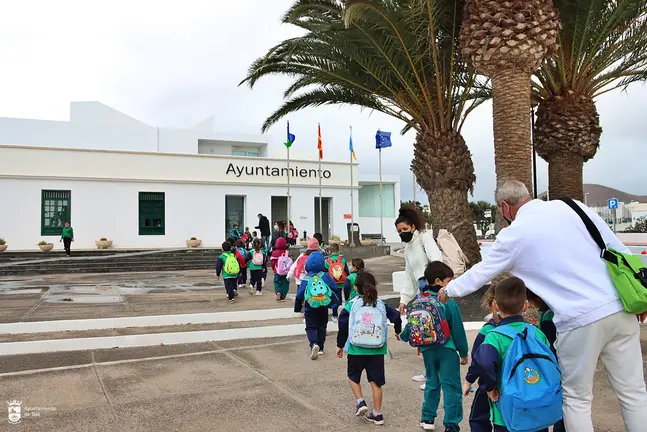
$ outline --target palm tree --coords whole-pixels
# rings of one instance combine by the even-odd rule
[[[559,21],[551,0],[467,0],[460,34],[462,53],[478,71],[490,77],[492,81],[494,142],[497,183],[512,179],[522,181],[531,189],[532,184],[530,124],[530,86],[531,74],[554,48],[559,28]]]
[[[417,133],[411,167],[419,184],[427,192],[436,229],[445,228],[454,234],[469,259],[475,264],[481,259],[466,194],[473,189],[475,178],[471,155],[460,132],[466,116],[490,95],[485,83],[469,70],[458,54],[458,33],[462,11],[462,0],[435,1],[429,0],[365,0],[361,2],[334,0],[297,0],[282,21],[301,27],[306,34],[282,42],[252,64],[243,82],[253,86],[261,77],[276,74],[294,76],[294,82],[285,92],[285,101],[263,124],[263,131],[289,113],[305,108],[328,104],[348,104],[379,111],[401,120],[405,123],[402,134],[413,128]]]
[[[535,75],[533,82],[533,97],[539,103],[534,133],[536,150],[549,164],[549,195],[551,199],[567,197],[583,200],[583,164],[594,156],[598,149],[602,130],[594,100],[600,95],[647,78],[647,2],[643,0],[556,0],[555,5],[559,11],[563,26],[560,35],[560,47],[556,57],[545,62]]]

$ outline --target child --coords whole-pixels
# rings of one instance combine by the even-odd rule
[[[373,348],[356,346],[352,342],[355,331],[351,332],[349,340],[349,329],[357,325],[361,325],[359,318],[355,319],[356,314],[362,314],[361,320],[365,319],[361,309],[369,307],[377,312],[383,308],[382,312],[394,325],[395,334],[397,340],[402,330],[402,322],[399,312],[382,301],[378,299],[375,279],[373,275],[363,271],[357,277],[356,284],[359,296],[356,301],[346,303],[339,317],[339,330],[337,338],[337,356],[342,359],[344,348],[349,341],[347,355],[348,359],[347,372],[352,392],[357,400],[355,416],[365,415],[366,420],[377,425],[384,425],[384,418],[382,412],[382,388],[385,383],[384,357],[388,351],[386,337],[388,324],[384,321],[380,327],[384,327],[384,333],[380,335],[384,344]],[[363,397],[360,381],[364,369],[372,389],[373,397],[373,410],[369,413],[369,409]],[[351,319],[358,324],[350,323]],[[366,337],[366,333],[362,332],[362,336]],[[373,329],[374,324],[368,323]]]
[[[307,244],[307,248],[294,262],[287,276],[289,280],[295,279],[297,287],[301,285],[302,278],[305,274],[305,265],[308,258],[311,253],[319,250],[319,245],[318,241],[314,238],[309,238]]]
[[[287,250],[287,243],[285,238],[279,237],[276,241],[274,249],[271,255],[271,259],[270,260],[274,274],[274,287],[277,301],[285,302],[286,297],[289,290],[289,282],[287,279],[287,275],[278,275],[278,262],[280,257],[286,254]]]
[[[365,264],[363,260],[359,258],[354,258],[351,260],[350,273],[344,283],[343,291],[346,302],[347,303],[359,295],[355,287],[358,273],[364,271],[365,267]]]
[[[236,289],[236,283],[238,275],[238,271],[240,270],[238,262],[235,256],[231,251],[232,245],[228,242],[224,242],[222,245],[223,252],[218,259],[216,269],[216,280],[220,280],[221,274],[223,279],[228,298],[229,303],[233,303],[235,302],[234,298],[237,292]]]
[[[553,321],[554,313],[545,303],[542,299],[535,294],[531,290],[527,289],[527,296],[529,304],[539,310],[539,327],[546,337],[550,345],[551,350],[557,357],[557,353],[554,345],[556,341],[557,334],[555,325]],[[553,432],[565,432],[565,426],[563,420],[561,420],[553,426]]]
[[[249,227],[245,227],[244,233],[243,234],[242,239],[245,244],[245,248],[248,249],[250,248],[250,245],[252,241],[252,236],[249,230]]]
[[[451,299],[444,305],[437,303],[444,313],[449,329],[449,339],[443,344],[420,345],[419,349],[423,356],[425,367],[426,381],[420,426],[425,430],[435,430],[434,424],[440,399],[441,387],[444,400],[444,416],[443,423],[446,431],[460,431],[459,425],[463,417],[460,366],[468,364],[468,343],[460,311],[456,302]],[[441,261],[433,261],[427,265],[424,277],[427,283],[423,290],[421,300],[426,296],[437,297],[439,290],[443,287],[447,286],[454,276],[452,269]],[[412,329],[411,324],[407,324],[402,335],[402,341],[408,341],[412,336]]]
[[[324,353],[324,348],[326,337],[326,333],[328,318],[328,308],[335,308],[339,303],[340,299],[336,284],[325,271],[325,265],[323,256],[319,251],[311,253],[307,260],[305,265],[306,273],[298,289],[294,309],[294,313],[298,313],[305,309],[306,331],[309,343],[311,360],[315,360]],[[330,304],[326,305],[310,305],[306,298],[308,283],[314,278],[319,278],[323,284],[322,288],[328,287],[330,290]]]
[[[235,253],[240,265],[240,271],[238,275],[237,282],[237,288],[239,289],[244,288],[247,283],[247,261],[249,260],[249,256],[245,247],[245,243],[241,240],[237,240],[235,244],[236,248]]]
[[[490,331],[485,337],[483,342],[473,355],[472,362],[474,369],[481,380],[490,399],[494,402],[499,401],[502,383],[501,371],[504,359],[513,339],[495,331]],[[520,278],[512,277],[498,283],[495,288],[494,308],[501,316],[497,329],[507,326],[521,333],[527,326],[522,315],[528,308],[526,289],[524,282]],[[508,432],[497,404],[490,403],[490,414],[495,432]],[[539,343],[544,343],[546,347],[550,345],[544,334],[540,330],[536,330],[535,337]],[[546,428],[536,432],[547,432]]]
[[[469,417],[470,430],[476,432],[492,432],[492,423],[490,419],[490,404],[488,396],[485,390],[485,384],[483,380],[479,379],[479,385],[475,393]],[[491,285],[484,295],[483,302],[483,307],[490,312],[492,317],[487,322],[481,329],[473,344],[471,353],[473,358],[475,353],[482,343],[486,336],[492,329],[496,327],[500,318],[494,307],[494,302],[495,294],[494,285]],[[470,365],[467,375],[463,384],[463,395],[468,397],[472,385],[478,378],[474,365]]]
[[[344,284],[349,274],[349,270],[345,259],[340,252],[339,244],[333,243],[328,247],[331,255],[325,260],[326,270],[335,281],[340,292],[342,292],[344,288]],[[335,308],[332,312],[333,322],[337,322],[338,312]]]
[[[231,230],[229,234],[231,238],[235,239],[233,240],[235,241],[239,240],[241,237],[241,235],[239,229],[239,225],[236,223],[233,224],[233,229]]]
[[[262,242],[259,238],[253,241],[253,251],[251,251],[251,259],[249,263],[250,273],[249,295],[254,295],[254,288],[256,288],[256,296],[262,296],[262,281],[263,277],[267,272],[267,256],[265,252],[261,247]]]
[[[312,235],[319,243],[320,251],[323,255],[325,259],[326,258],[328,254],[327,248],[323,240],[323,235],[320,233],[316,233]]]

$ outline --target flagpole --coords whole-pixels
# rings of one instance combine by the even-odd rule
[[[353,175],[353,148],[352,151],[349,147],[350,167],[350,183],[351,189],[350,193],[351,199],[351,220],[350,237],[349,242],[351,247],[355,247],[354,236],[354,193],[353,186],[354,188]],[[350,126],[350,139],[352,142],[352,126]]]
[[[288,233],[290,233],[290,222],[291,218],[290,211],[290,147],[287,147],[287,226],[286,228]]]
[[[319,233],[323,234],[323,221],[322,217],[323,213],[322,208],[322,178],[321,159],[322,152],[321,154],[321,149],[318,149],[319,163],[319,206]],[[318,140],[321,140],[320,133],[320,124],[318,124]]]
[[[382,149],[380,145],[379,152],[379,175],[380,197],[380,235],[381,233],[380,240],[382,246],[384,243],[383,220],[383,199],[382,176]]]

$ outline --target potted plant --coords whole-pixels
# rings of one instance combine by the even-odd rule
[[[54,248],[54,244],[53,243],[49,243],[45,241],[40,241],[38,244],[39,248],[44,252],[48,252],[52,250]]]
[[[377,246],[377,242],[375,240],[369,239],[362,239],[361,241],[361,245],[364,246]]]
[[[102,238],[98,241],[95,241],[95,243],[98,249],[107,249],[111,247],[112,247],[112,245],[113,241],[107,240],[107,238]]]
[[[191,239],[187,240],[186,239],[186,243],[187,247],[192,248],[196,248],[200,246],[201,244],[201,240],[199,240],[195,237],[191,237]]]
[[[0,252],[4,252],[7,248],[8,247],[5,240],[2,238],[0,238]]]
[[[329,240],[329,244],[341,244],[341,239],[339,235],[332,235]]]

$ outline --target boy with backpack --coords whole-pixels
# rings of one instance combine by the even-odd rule
[[[231,252],[231,243],[225,241],[222,245],[223,252],[218,259],[216,267],[216,280],[220,280],[222,274],[226,291],[228,296],[228,300],[230,304],[235,302],[234,298],[237,294],[236,286],[238,275],[240,271],[240,266],[235,254]]]
[[[243,241],[238,239],[235,244],[236,247],[234,252],[239,263],[240,269],[237,280],[237,289],[244,288],[247,283],[247,268],[248,254]]]
[[[528,308],[525,282],[515,276],[502,281],[496,285],[494,306],[502,318],[497,326],[488,333],[483,342],[473,356],[472,362],[479,377],[483,380],[486,390],[491,401],[490,410],[495,432],[531,431],[548,432],[548,427],[558,422],[562,417],[562,404],[561,373],[555,357],[550,349],[550,344],[543,332],[530,324],[525,323],[522,315]]]
[[[339,244],[333,243],[329,245],[330,256],[325,260],[326,270],[337,285],[339,292],[342,292],[344,288],[344,284],[350,272],[349,271],[345,258],[340,252]],[[333,308],[333,322],[337,322],[338,314],[337,310]]]
[[[263,277],[267,272],[267,256],[265,252],[262,248],[260,238],[253,241],[253,249],[251,252],[251,259],[249,263],[250,277],[249,294],[254,295],[254,288],[256,288],[256,296],[262,296],[262,283]]]
[[[277,301],[285,302],[286,297],[289,290],[289,282],[286,278],[293,263],[287,248],[287,243],[285,238],[279,237],[276,241],[270,260],[274,274],[274,288]]]
[[[297,291],[294,309],[294,313],[299,313],[302,309],[305,311],[306,331],[309,343],[311,360],[316,360],[324,351],[328,318],[328,309],[337,307],[340,301],[340,297],[336,284],[325,271],[325,265],[323,255],[317,251],[311,253],[306,262],[305,267],[306,273]]]
[[[466,334],[458,305],[451,299],[444,305],[437,300],[438,291],[452,280],[454,273],[449,266],[438,260],[427,264],[424,277],[426,284],[419,298],[407,310],[408,321],[401,336],[402,340],[417,348],[422,354],[425,366],[426,381],[420,426],[425,430],[435,430],[434,424],[440,399],[441,388],[444,398],[444,416],[443,423],[446,431],[460,431],[459,425],[463,417],[460,366],[468,364],[468,344]]]
[[[250,233],[249,227],[245,227],[244,234],[243,232],[242,239],[243,241],[246,249],[250,249],[250,245],[252,242],[253,241],[251,231]]]
[[[358,293],[355,286],[358,273],[364,271],[365,267],[364,261],[359,258],[354,258],[351,260],[350,273],[344,282],[343,293],[347,303],[351,300],[358,296]]]
[[[358,292],[358,297],[351,301],[346,303],[339,317],[339,330],[337,338],[337,357],[342,358],[346,346],[348,362],[347,373],[352,392],[356,399],[355,416],[363,415],[366,420],[377,425],[384,425],[384,418],[382,412],[382,388],[385,383],[384,357],[388,351],[387,342],[388,320],[393,323],[397,340],[402,330],[402,322],[399,312],[382,301],[378,299],[375,277],[370,273],[362,272],[357,277],[356,284]],[[373,397],[373,409],[369,414],[369,409],[363,397],[360,381],[364,369],[372,389]]]

